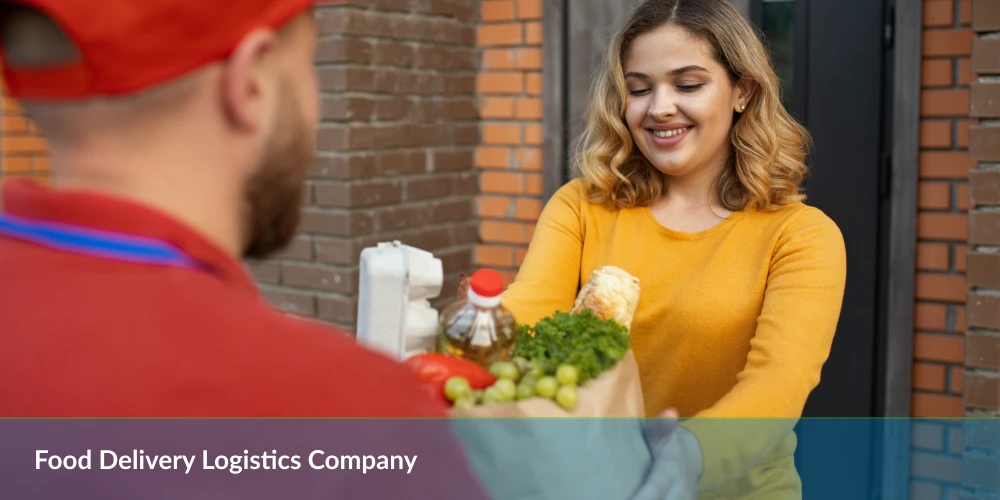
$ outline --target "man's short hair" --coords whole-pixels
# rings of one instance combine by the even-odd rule
[[[0,48],[3,52],[3,58],[6,63],[20,67],[40,67],[70,63],[79,60],[80,54],[73,42],[52,18],[35,9],[3,1],[0,5]]]

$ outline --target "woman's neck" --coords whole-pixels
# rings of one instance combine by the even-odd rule
[[[660,202],[680,207],[695,208],[722,207],[721,201],[718,191],[718,183],[725,165],[720,164],[719,166],[699,169],[692,173],[682,176],[675,176],[663,175],[664,192],[661,198]]]
[[[723,168],[711,169],[706,168],[687,176],[664,176],[664,194],[650,206],[653,214],[660,223],[669,228],[680,231],[696,232],[712,228],[732,213],[722,205],[718,190],[718,181]]]

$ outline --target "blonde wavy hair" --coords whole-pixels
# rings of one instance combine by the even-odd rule
[[[727,210],[736,211],[749,208],[767,212],[804,199],[800,186],[807,172],[805,163],[811,138],[807,130],[793,119],[781,103],[779,81],[770,63],[770,58],[757,32],[729,0],[648,0],[636,8],[615,34],[593,83],[583,131],[576,144],[573,164],[585,180],[587,197],[592,203],[609,204],[618,209],[649,205],[663,193],[665,187],[662,174],[652,166],[637,148],[624,120],[627,96],[623,66],[633,41],[641,35],[668,24],[676,25],[708,42],[714,48],[717,59],[727,69],[734,85],[742,79],[753,80],[757,88],[743,113],[736,115],[730,132],[731,146],[729,161],[717,183],[720,200]]]

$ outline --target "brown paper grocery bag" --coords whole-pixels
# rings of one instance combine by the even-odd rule
[[[643,434],[644,408],[637,363],[630,350],[619,363],[578,389],[578,405],[571,411],[564,410],[551,400],[538,397],[500,405],[484,406],[452,411],[454,427],[464,446],[472,466],[493,500],[608,500],[630,498],[647,474],[652,458]]]
[[[645,416],[644,404],[638,368],[633,352],[629,350],[623,358],[613,367],[578,389],[578,404],[573,410],[568,411],[557,405],[553,400],[537,397],[505,404],[488,406],[479,406],[469,409],[452,409],[451,416],[465,418],[479,417],[498,418],[525,417],[570,417],[574,418],[589,417],[630,417],[641,418]]]

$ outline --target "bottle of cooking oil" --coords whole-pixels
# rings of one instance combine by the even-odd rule
[[[466,299],[455,301],[441,312],[438,339],[438,352],[475,362],[488,369],[493,362],[509,359],[518,333],[517,325],[512,313],[501,304],[502,293],[504,285],[502,276],[494,270],[482,269],[472,274]]]

